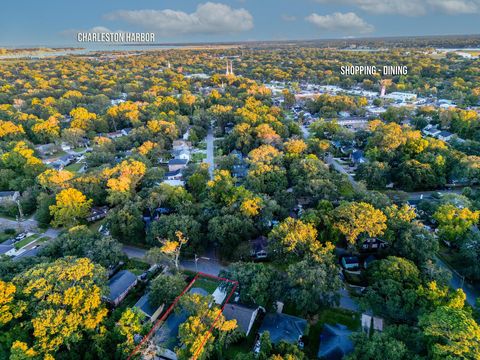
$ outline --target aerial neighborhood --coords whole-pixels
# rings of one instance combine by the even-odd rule
[[[0,359],[224,359],[228,360],[333,359],[480,359],[479,299],[480,295],[480,92],[478,51],[467,50],[470,38],[418,40],[312,42],[304,43],[247,43],[242,45],[85,52],[27,58],[21,50],[0,64]],[[407,75],[392,76],[370,75],[339,76],[339,65],[386,61],[410,68]],[[441,50],[448,45],[467,48],[459,52]]]

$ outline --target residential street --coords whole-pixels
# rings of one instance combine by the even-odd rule
[[[208,131],[206,139],[207,146],[207,150],[206,154],[207,156],[204,162],[208,163],[210,176],[213,180],[214,166],[214,141],[213,130],[212,126],[211,126]]]
[[[344,168],[336,159],[331,156],[327,156],[325,160],[328,165],[332,165],[335,170],[347,176],[348,179],[351,184],[354,188],[358,188],[358,184],[355,180],[353,176],[347,173],[347,172]]]
[[[471,306],[475,307],[477,297],[480,298],[480,291],[474,288],[462,279],[462,278],[456,271],[452,271],[450,267],[438,257],[435,257],[435,260],[438,266],[442,268],[450,271],[452,275],[450,282],[450,286],[455,290],[461,288],[465,292],[466,296],[466,300]]]
[[[182,260],[181,263],[181,267],[186,270],[203,272],[204,273],[217,276],[221,270],[225,269],[225,266],[221,265],[217,259],[212,258],[207,259],[203,258],[199,258],[196,265],[194,259]],[[128,245],[124,245],[123,250],[128,257],[142,260],[144,257],[147,250],[140,248]]]
[[[10,228],[17,229],[19,226],[22,231],[35,229],[38,225],[38,223],[35,219],[31,218],[26,220],[22,222],[17,222],[16,220],[12,220],[4,218],[0,218],[0,230],[4,230],[8,228]]]

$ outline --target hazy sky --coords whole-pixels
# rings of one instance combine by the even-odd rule
[[[377,36],[437,35],[450,34],[480,34],[480,0],[221,0],[215,1],[171,0],[86,0],[79,1],[63,0],[3,0],[0,15],[0,45],[9,46],[48,45],[77,45],[75,34],[79,31],[109,31],[156,32],[156,42],[182,42],[308,39]]]

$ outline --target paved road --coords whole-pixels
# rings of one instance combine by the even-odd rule
[[[409,197],[409,200],[418,201],[422,200],[423,199],[428,199],[432,197],[432,195],[437,194],[449,194],[453,193],[457,194],[461,194],[463,190],[463,188],[456,188],[454,189],[442,190],[432,191],[414,192],[410,192],[408,193]]]
[[[28,219],[22,222],[17,222],[16,220],[12,220],[4,218],[0,218],[0,230],[3,230],[8,228],[12,228],[16,229],[20,227],[21,231],[29,230],[33,230],[37,228],[38,226],[38,222],[32,218],[33,219]]]
[[[449,271],[452,275],[450,282],[450,286],[454,289],[458,289],[460,288],[465,292],[466,296],[466,301],[473,307],[475,307],[477,298],[480,298],[480,291],[474,288],[469,284],[465,282],[462,277],[456,271],[451,269],[446,263],[436,256],[435,260],[438,266]]]
[[[199,271],[211,275],[217,276],[222,270],[226,267],[219,263],[217,259],[211,258],[208,260],[200,258],[197,262],[196,266],[194,260],[182,260],[180,264],[183,269],[194,271]],[[145,249],[127,245],[123,245],[123,250],[129,258],[143,259],[147,250]]]
[[[310,136],[310,132],[307,126],[303,124],[302,123],[301,128],[303,135],[304,139],[308,139]]]
[[[207,146],[207,150],[206,154],[207,156],[205,160],[204,158],[204,162],[208,163],[209,167],[209,171],[211,179],[213,179],[214,165],[214,143],[213,128],[211,125],[210,127],[207,134],[206,140]]]
[[[358,304],[355,300],[351,298],[349,293],[345,288],[341,288],[338,292],[340,296],[340,301],[338,307],[341,308],[356,312],[360,311],[359,305]]]
[[[331,165],[337,171],[347,176],[348,179],[351,184],[354,188],[358,188],[359,184],[355,181],[354,177],[348,173],[347,172],[344,168],[336,159],[331,156],[327,156],[325,160],[327,164]]]

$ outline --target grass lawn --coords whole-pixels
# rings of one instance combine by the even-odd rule
[[[84,165],[83,163],[74,163],[76,164],[72,164],[65,167],[65,170],[72,171],[70,172],[75,172],[75,173],[79,171]]]
[[[194,153],[191,158],[192,162],[199,162],[204,161],[202,160],[207,158],[206,154],[200,153]]]
[[[139,275],[150,268],[150,266],[148,263],[135,259],[128,259],[128,260],[125,265],[125,269],[130,271],[136,275]]]
[[[201,277],[197,279],[193,285],[193,287],[201,288],[211,294],[216,290],[219,285],[219,282],[217,281],[212,280]]]
[[[206,150],[207,148],[207,146],[206,141],[202,141],[198,143],[196,147],[197,148],[202,150]]]
[[[88,227],[91,230],[95,232],[98,232],[99,229],[102,224],[104,223],[105,219],[103,219],[89,224]]]
[[[40,237],[42,235],[38,234],[34,234],[34,235],[27,237],[19,241],[14,245],[17,250],[29,244]]]

